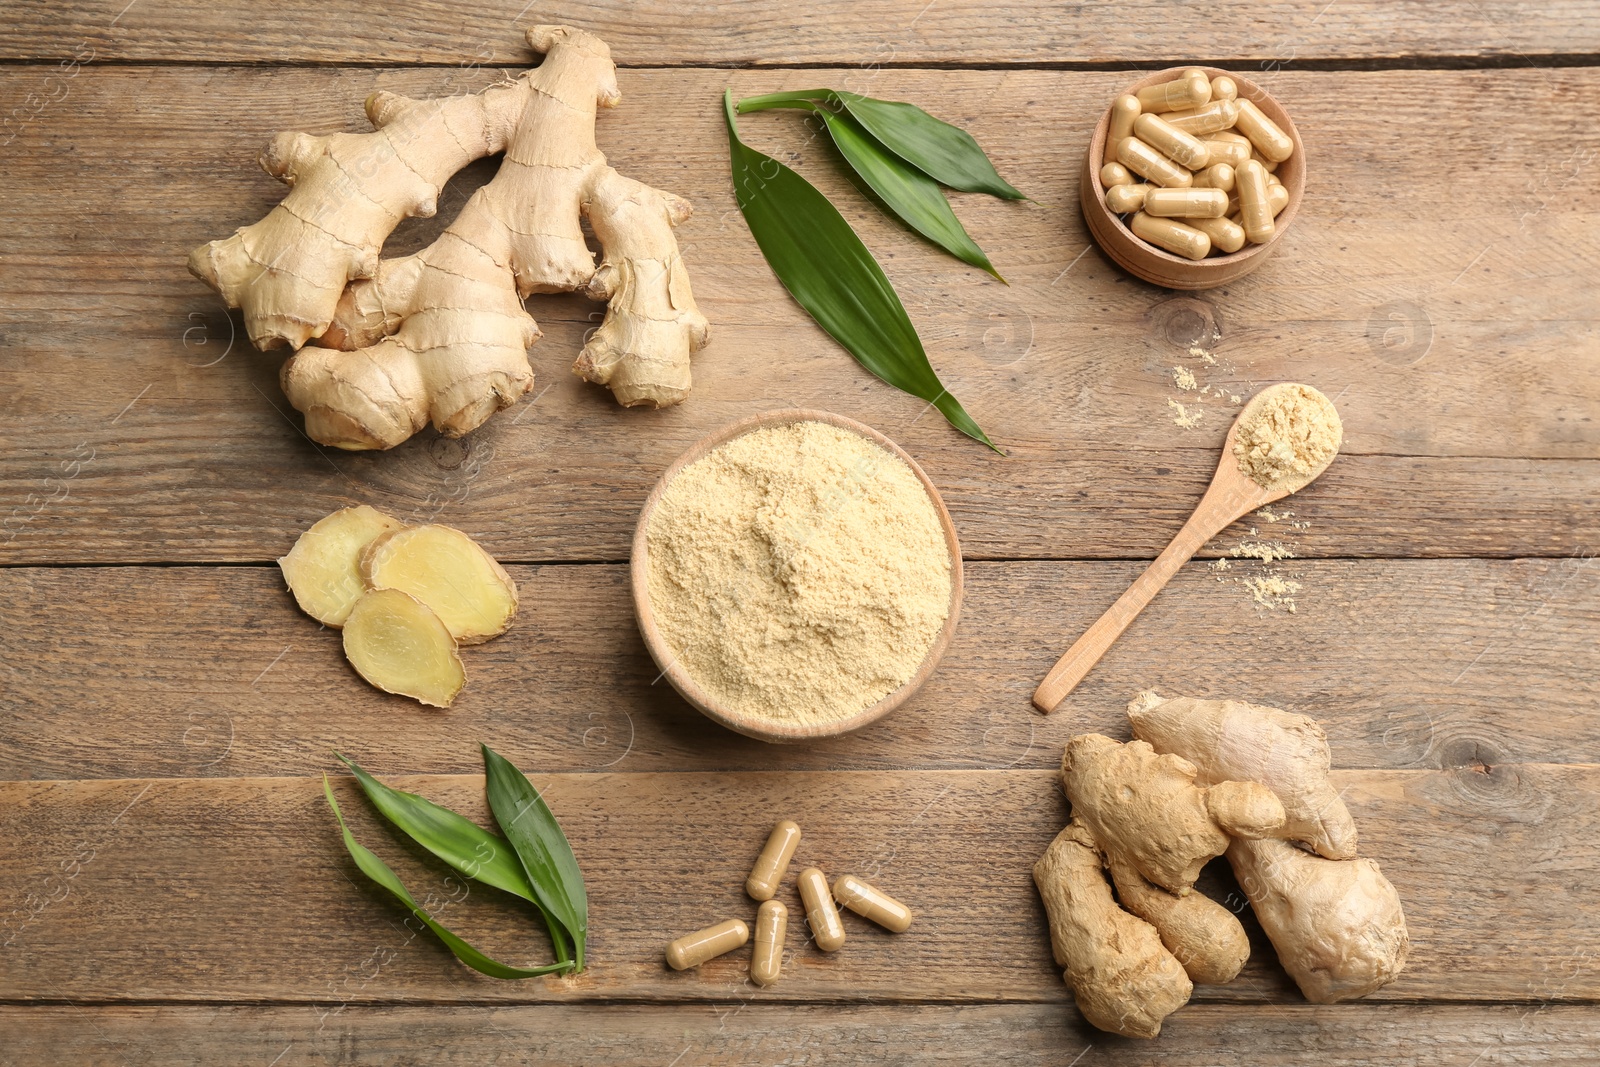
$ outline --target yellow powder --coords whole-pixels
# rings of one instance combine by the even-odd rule
[[[1282,606],[1290,613],[1296,613],[1295,595],[1299,593],[1302,587],[1299,582],[1273,575],[1245,578],[1243,584],[1258,606],[1275,609]]]
[[[1193,428],[1197,426],[1204,411],[1197,409],[1191,412],[1182,404],[1169,398],[1168,402],[1169,408],[1173,410],[1173,420],[1175,424],[1183,428]]]
[[[814,724],[848,718],[891,693],[915,674],[948,617],[953,575],[947,545],[933,501],[908,465],[872,441],[828,423],[804,422],[759,429],[730,441],[678,472],[658,502],[648,526],[649,594],[655,621],[681,666],[713,699],[734,711],[792,724]]]
[[[1331,402],[1319,391],[1303,384],[1287,383],[1268,387],[1249,402],[1241,416],[1233,450],[1242,470],[1264,488],[1297,491],[1323,470],[1338,451],[1342,437],[1341,421]]]
[[[1187,367],[1180,365],[1173,366],[1174,383],[1180,390],[1191,391],[1197,389],[1197,381],[1193,373]]]

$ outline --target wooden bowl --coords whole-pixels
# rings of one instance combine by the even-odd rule
[[[960,547],[951,519],[935,486],[916,462],[892,441],[866,425],[833,413],[807,409],[785,409],[751,416],[711,433],[691,446],[667,469],[646,500],[635,529],[630,565],[631,589],[638,626],[652,658],[672,687],[690,704],[711,719],[732,730],[767,742],[797,742],[843,735],[880,719],[908,700],[930,676],[955,635],[963,592],[963,574]],[[862,436],[902,460],[921,483],[932,502],[941,525],[951,561],[951,597],[946,621],[913,676],[879,701],[844,719],[815,725],[787,724],[745,715],[720,705],[683,669],[654,621],[649,594],[647,525],[667,486],[682,469],[725,443],[759,428],[807,421],[826,422]]]
[[[1148,86],[1172,80],[1188,69],[1201,69],[1211,78],[1224,75],[1236,81],[1239,98],[1252,101],[1294,141],[1294,152],[1275,172],[1289,193],[1289,203],[1277,217],[1275,235],[1264,244],[1249,244],[1235,253],[1194,261],[1162,250],[1134,235],[1125,222],[1107,207],[1099,173],[1102,166],[1110,118],[1110,105],[1099,120],[1088,149],[1080,190],[1081,207],[1091,234],[1100,247],[1125,270],[1148,282],[1173,289],[1196,290],[1212,288],[1235,280],[1258,268],[1274,250],[1293,221],[1303,198],[1306,173],[1304,145],[1290,117],[1277,101],[1259,87],[1237,73],[1216,68],[1184,66],[1151,73],[1122,91],[1131,94]]]

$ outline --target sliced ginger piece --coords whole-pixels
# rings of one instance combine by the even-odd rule
[[[348,615],[343,630],[344,651],[350,663],[365,680],[385,692],[410,697],[430,706],[448,708],[464,685],[466,675],[450,630],[428,606],[405,592],[394,589],[368,591],[358,599]]]
[[[278,560],[281,571],[300,608],[310,616],[331,627],[338,628],[343,625],[353,606],[366,590],[359,565],[363,551],[377,538],[405,527],[404,523],[371,507],[363,505],[341,509],[323,518],[302,534],[288,554]]]
[[[383,535],[368,546],[361,559],[361,575],[370,589],[397,589],[412,595],[435,612],[457,642],[463,644],[483,643],[507,630],[519,606],[516,585],[502,567],[472,539],[457,529],[438,524],[406,528]]]

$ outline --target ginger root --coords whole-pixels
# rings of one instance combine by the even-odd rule
[[[339,510],[320,520],[301,535],[289,553],[277,561],[288,586],[302,610],[322,623],[335,628],[341,627],[353,606],[366,589],[358,564],[361,554],[371,542],[385,534],[402,529],[403,523],[371,507],[362,505]]]
[[[398,589],[413,596],[437,614],[457,643],[480,644],[506,631],[519,607],[516,585],[496,560],[464,533],[448,526],[427,525],[398,529],[373,540],[361,554],[360,573],[368,589]]]
[[[293,188],[266,219],[191,254],[190,270],[245,312],[248,333],[261,349],[318,339],[283,365],[282,383],[291,404],[306,414],[306,431],[315,441],[350,449],[386,449],[431,423],[447,437],[466,434],[531,390],[533,377],[525,351],[541,334],[522,302],[529,294],[579,290],[609,303],[605,319],[574,364],[575,373],[609,387],[623,405],[667,406],[683,401],[690,387],[690,356],[706,342],[708,328],[694,301],[672,228],[691,214],[687,202],[616,173],[595,144],[596,109],[621,102],[609,50],[598,37],[565,26],[537,26],[527,40],[547,57],[538,68],[477,94],[437,102],[377,93],[367,103],[374,134],[280,135],[262,163]],[[477,191],[437,241],[416,255],[379,262],[377,249],[403,217],[433,213],[442,182],[472,159],[503,150],[506,156],[493,180]],[[579,220],[588,218],[605,254],[597,270]]]
[[[411,697],[426,705],[448,708],[465,683],[465,674],[453,637],[438,616],[423,603],[398,589],[371,590],[359,598],[347,617],[343,630],[343,645],[346,658],[364,679],[385,692]]]

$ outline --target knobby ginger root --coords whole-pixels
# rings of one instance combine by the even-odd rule
[[[277,561],[287,583],[301,609],[320,622],[335,628],[341,627],[356,601],[366,589],[358,565],[362,552],[375,538],[403,528],[403,523],[373,508],[363,505],[340,510],[320,520],[301,535],[289,553]]]
[[[397,589],[371,590],[359,598],[346,619],[343,631],[343,645],[347,659],[363,678],[385,692],[407,696],[428,705],[448,708],[465,683],[465,673],[452,635],[436,614],[422,602]]]
[[[258,347],[319,339],[283,365],[285,395],[306,415],[306,433],[319,442],[352,449],[392,448],[429,423],[448,436],[465,434],[530,390],[533,378],[525,351],[541,334],[521,303],[527,295],[580,289],[609,303],[605,319],[576,361],[574,372],[609,387],[622,405],[668,406],[684,400],[690,386],[690,355],[706,342],[708,328],[695,303],[672,228],[691,213],[687,202],[616,173],[595,144],[596,108],[621,102],[609,49],[594,35],[564,27],[538,26],[528,31],[529,43],[547,56],[539,68],[473,96],[433,102],[377,93],[367,108],[378,133],[320,138],[284,134],[269,153],[269,168],[295,187],[282,205],[260,223],[193,253],[190,268],[244,312]],[[504,149],[504,160],[493,180],[477,191],[437,241],[416,255],[379,262],[376,250],[402,216],[431,213],[440,184],[471,159]],[[579,218],[588,218],[605,254],[598,270],[584,240]]]
[[[506,631],[519,606],[516,585],[496,560],[464,533],[448,526],[427,525],[396,530],[371,541],[361,556],[360,571],[368,589],[400,589],[427,605],[444,623],[455,640],[462,644],[480,644]]]
[[[1179,896],[1149,882],[1129,865],[1109,859],[1107,863],[1118,899],[1125,909],[1154,926],[1163,944],[1177,959],[1195,984],[1225,984],[1233,980],[1248,960],[1250,949],[1248,937],[1236,916],[1226,908],[1198,891]]]
[[[1155,1038],[1165,1017],[1188,1001],[1193,984],[1177,958],[1163,944],[1154,926],[1122,910],[1113,898],[1092,833],[1076,819],[1054,839],[1032,872],[1048,914],[1054,958],[1086,1019],[1100,1029],[1130,1037]]]

